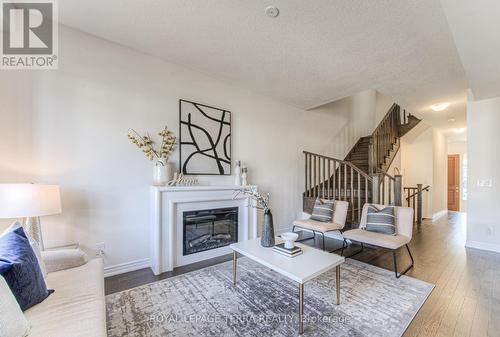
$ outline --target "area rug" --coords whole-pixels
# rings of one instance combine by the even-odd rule
[[[244,257],[238,260],[238,279],[236,287],[232,283],[232,261],[106,296],[108,337],[126,336],[182,336],[249,336],[264,337],[269,336],[286,337],[298,335],[298,284]],[[336,305],[334,269],[306,283],[304,287],[304,336],[378,336],[389,337],[402,335],[433,289],[434,285],[406,276],[396,279],[393,272],[347,258],[341,269],[341,305]]]

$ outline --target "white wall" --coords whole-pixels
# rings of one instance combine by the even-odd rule
[[[467,142],[465,141],[448,142],[448,155],[457,154],[460,156],[460,212],[467,212],[467,200],[463,200],[462,197],[463,187],[464,189],[463,182],[464,174],[463,169],[463,165],[464,157],[467,153]]]
[[[391,107],[395,102],[395,100],[391,97],[385,95],[377,91],[376,94],[375,121],[375,126],[379,126],[378,125],[385,116]]]
[[[0,177],[0,183],[31,181],[33,172],[32,133],[31,92],[31,76],[30,72],[1,71],[0,76]],[[13,221],[0,219],[0,227],[4,227]]]
[[[7,179],[22,180],[29,177],[31,173],[29,165],[32,157],[31,148],[32,139],[31,136],[32,127],[31,114],[31,76],[28,72],[2,71],[0,75],[0,114],[1,118],[0,125],[0,134],[2,138],[0,142],[0,153],[3,158],[0,162],[0,183]]]
[[[500,97],[492,99],[477,101],[469,100],[467,104],[468,134],[467,138],[468,142],[468,167],[469,171],[468,182],[468,213],[467,246],[500,252],[500,224],[498,212],[500,189],[500,153],[499,149],[500,135],[498,128],[500,124]]]
[[[428,218],[432,218],[433,214],[432,200],[433,184],[433,159],[432,155],[433,151],[433,132],[432,128],[427,128],[426,130],[410,142],[404,137],[401,142],[401,163],[403,178],[403,187],[416,187],[420,182],[424,186],[431,185],[430,192],[423,192],[423,205],[422,209],[423,217]]]
[[[106,266],[149,258],[149,189],[152,165],[127,139],[127,128],[132,127],[141,132],[146,131],[154,132],[166,125],[178,132],[178,99],[182,98],[228,109],[233,112],[233,159],[241,159],[249,168],[250,182],[259,185],[262,191],[271,193],[273,215],[278,232],[289,228],[302,204],[301,195],[303,188],[303,149],[322,153],[343,121],[339,116],[298,109],[216,80],[202,74],[66,28],[61,27],[59,70],[34,72],[30,104],[32,108],[33,155],[29,155],[30,167],[36,174],[36,181],[62,185],[63,214],[42,219],[46,246],[78,241],[91,253],[96,242],[106,243]],[[30,108],[20,105],[7,118],[11,128],[17,132],[24,123],[16,119],[18,111],[31,114]],[[2,167],[2,181],[18,181],[20,165],[16,165],[13,173]],[[218,184],[232,183],[232,178],[202,178],[203,183]],[[2,153],[2,164],[16,158],[16,153]],[[20,103],[24,100],[24,88],[13,89]],[[2,77],[0,83],[7,86],[9,82]],[[178,152],[172,158],[177,164]]]
[[[322,152],[336,158],[343,159],[361,137],[370,136],[388,111],[394,100],[373,89],[369,89],[356,94],[310,110],[319,113],[336,116],[336,123],[332,127],[332,138],[328,145]]]
[[[401,159],[401,165],[403,173],[403,185],[413,187],[420,183],[424,186],[430,185],[430,192],[423,192],[423,217],[428,218],[434,218],[443,214],[447,209],[447,143],[446,138],[443,133],[428,125],[421,122],[420,125],[402,138]]]
[[[447,144],[446,138],[440,131],[433,129],[433,178],[432,205],[433,213],[438,214],[447,211]]]

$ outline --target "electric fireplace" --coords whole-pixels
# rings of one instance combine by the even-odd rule
[[[227,246],[238,241],[238,207],[232,207],[228,208],[220,208],[207,210],[183,211],[183,254],[184,256],[222,247]]]

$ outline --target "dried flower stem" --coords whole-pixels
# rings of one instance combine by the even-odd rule
[[[266,211],[269,210],[270,202],[270,194],[268,193],[264,196],[258,193],[255,187],[242,190],[238,190],[233,197],[233,199],[235,199],[241,194],[247,195],[249,198],[255,201],[257,205],[252,207]]]
[[[141,136],[138,132],[133,129],[129,129],[128,133],[128,137],[131,142],[136,145],[139,149],[143,151],[147,158],[151,160],[155,159],[165,159],[168,161],[170,155],[173,151],[176,144],[176,138],[174,134],[165,126],[165,128],[157,134],[162,137],[162,141],[161,146],[158,150],[155,150],[153,141],[149,135]],[[163,164],[160,160],[159,163]]]

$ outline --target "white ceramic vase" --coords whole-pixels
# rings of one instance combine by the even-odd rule
[[[159,186],[166,185],[171,179],[172,181],[172,167],[170,163],[169,162],[168,163],[166,158],[161,158],[157,160],[155,165],[153,169],[153,183],[155,186]]]

